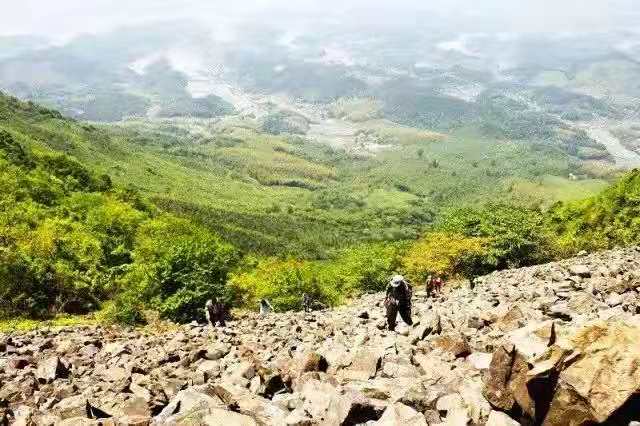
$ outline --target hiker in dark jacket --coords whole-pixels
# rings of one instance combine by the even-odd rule
[[[272,312],[274,312],[274,310],[271,304],[265,299],[261,299],[259,303],[259,311],[262,316],[266,315]]]
[[[218,298],[215,298],[215,301],[209,300],[206,302],[205,311],[206,318],[208,323],[215,327],[218,322],[223,328],[226,324],[226,308],[224,304],[220,302]]]
[[[327,309],[327,306],[321,302],[312,298],[309,294],[303,292],[302,305],[304,312],[311,312],[317,310],[322,310]]]
[[[303,311],[306,312],[311,312],[313,303],[312,299],[307,293],[303,293],[302,302]]]
[[[387,289],[385,301],[384,303],[386,310],[387,321],[389,330],[395,331],[397,315],[399,313],[403,321],[408,325],[412,325],[411,310],[412,288],[410,284],[400,275],[395,275],[392,279]]]

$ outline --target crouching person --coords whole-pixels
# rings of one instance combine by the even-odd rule
[[[392,279],[387,289],[384,305],[386,309],[387,322],[389,330],[395,330],[397,317],[398,313],[399,313],[403,321],[408,325],[412,325],[411,310],[412,289],[410,284],[400,275],[395,275]]]
[[[314,299],[307,293],[303,293],[302,301],[302,305],[304,312],[310,312],[318,310],[322,310],[327,309],[327,305],[326,305],[319,301]]]
[[[260,315],[264,316],[272,312],[274,312],[274,310],[272,306],[269,302],[269,301],[265,299],[261,299],[259,303],[259,309]]]
[[[226,324],[226,308],[224,303],[220,302],[218,298],[213,299],[215,300],[207,300],[205,307],[205,313],[208,323],[214,328],[218,322],[223,328]]]
[[[306,312],[311,312],[312,310],[312,303],[313,303],[312,299],[307,293],[303,293],[302,302],[303,311]]]

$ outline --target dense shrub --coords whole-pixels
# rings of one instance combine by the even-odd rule
[[[339,251],[323,268],[324,276],[333,276],[337,283],[333,286],[341,292],[347,294],[381,291],[385,289],[391,275],[398,271],[400,264],[399,254],[402,246],[396,243],[381,243],[362,244]]]
[[[491,204],[481,208],[468,208],[456,210],[445,216],[436,227],[439,231],[471,237],[485,238],[489,240],[487,255],[487,260],[493,269],[503,269],[509,267],[520,267],[548,261],[554,258],[553,245],[544,232],[544,215],[540,210],[502,204]]]
[[[227,275],[236,262],[236,252],[209,231],[185,220],[166,215],[160,215],[131,189],[112,191],[109,177],[95,175],[74,159],[61,154],[34,155],[7,134],[2,132],[0,148],[0,316],[17,316],[45,317],[60,313],[82,313],[97,309],[103,301],[116,297],[108,310],[108,317],[119,322],[135,322],[140,320],[142,309],[155,308],[165,317],[178,321],[201,319],[203,306],[207,298],[218,296],[226,297],[225,286]]]
[[[545,225],[555,242],[562,256],[569,256],[581,250],[597,250],[611,248],[617,245],[625,245],[636,244],[640,243],[640,170],[635,170],[628,173],[617,182],[597,196],[585,200],[566,203],[559,203],[552,207],[545,217]]]
[[[316,299],[326,302],[332,302],[331,289],[324,287],[314,275],[312,262],[297,260],[281,260],[274,257],[255,261],[247,271],[236,274],[231,278],[231,284],[241,296],[241,304],[252,308],[257,307],[259,300],[264,298],[270,301],[276,310],[284,310],[301,309],[301,295],[306,292]]]
[[[285,260],[274,258],[260,259],[249,263],[244,270],[233,275],[231,282],[237,294],[241,295],[240,303],[249,307],[255,307],[260,299],[267,298],[277,310],[301,309],[302,294],[306,293],[326,305],[331,306],[341,302],[344,298],[358,293],[384,290],[391,275],[395,272],[398,265],[398,248],[396,244],[380,244],[359,245],[336,252],[329,260],[317,261],[308,261],[291,259]]]
[[[25,149],[22,145],[15,141],[11,134],[3,130],[0,130],[0,156],[3,156],[10,162],[20,166],[33,167],[33,162],[32,157]]]
[[[133,257],[134,261],[127,275],[123,278],[124,294],[117,302],[125,305],[127,297],[133,301],[132,292],[150,302],[147,307],[158,310],[162,317],[178,322],[185,322],[204,319],[203,307],[207,299],[218,297],[229,303],[233,298],[226,286],[227,276],[237,263],[237,252],[230,246],[223,243],[215,236],[205,229],[194,225],[187,221],[169,216],[164,216],[144,223],[138,231]]]
[[[126,213],[132,215],[129,219],[134,220],[143,213],[133,211],[131,206],[106,193],[70,193],[63,182],[54,180],[40,169],[30,170],[9,165],[0,161],[0,207],[0,292],[2,296],[2,315],[20,314],[40,317],[61,312],[79,312],[97,308],[99,299],[109,296],[109,285],[118,268],[128,261],[127,251],[131,249],[131,244],[127,242],[126,234],[131,230],[108,225],[125,220]]]
[[[429,275],[436,275],[444,277],[470,277],[481,274],[491,268],[491,260],[489,256],[489,238],[469,237],[459,234],[439,232],[433,232],[427,234],[409,247],[402,259],[403,268],[409,279],[417,283],[423,283]]]

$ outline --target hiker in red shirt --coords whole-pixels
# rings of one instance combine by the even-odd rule
[[[442,289],[443,281],[441,277],[437,275],[433,281],[433,289],[434,289],[436,293],[441,293]]]

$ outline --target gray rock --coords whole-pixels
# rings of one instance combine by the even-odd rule
[[[48,383],[53,381],[59,378],[65,378],[69,376],[69,371],[68,369],[57,356],[51,356],[39,362],[37,368],[36,377],[40,382],[44,383]]]
[[[573,275],[585,278],[589,278],[591,276],[591,272],[589,268],[585,265],[579,264],[575,265],[571,265],[569,268],[569,272]]]
[[[493,410],[489,415],[486,426],[520,426],[520,423],[510,417],[505,413]]]
[[[258,424],[254,419],[249,416],[222,409],[213,408],[207,416],[205,416],[203,420],[205,425],[242,426],[257,426]]]
[[[400,403],[394,403],[386,408],[381,418],[373,424],[379,426],[394,426],[398,425],[417,426],[428,426],[424,416],[410,407]]]
[[[607,297],[606,302],[610,307],[614,307],[622,304],[623,302],[623,298],[620,294],[614,293],[612,293]]]
[[[358,350],[353,358],[349,367],[341,371],[341,376],[346,379],[355,380],[367,380],[374,377],[381,365],[382,354],[379,349],[367,349],[363,348]]]
[[[479,352],[475,352],[467,356],[466,360],[475,368],[479,370],[485,370],[489,368],[492,358],[492,354],[488,353]]]

